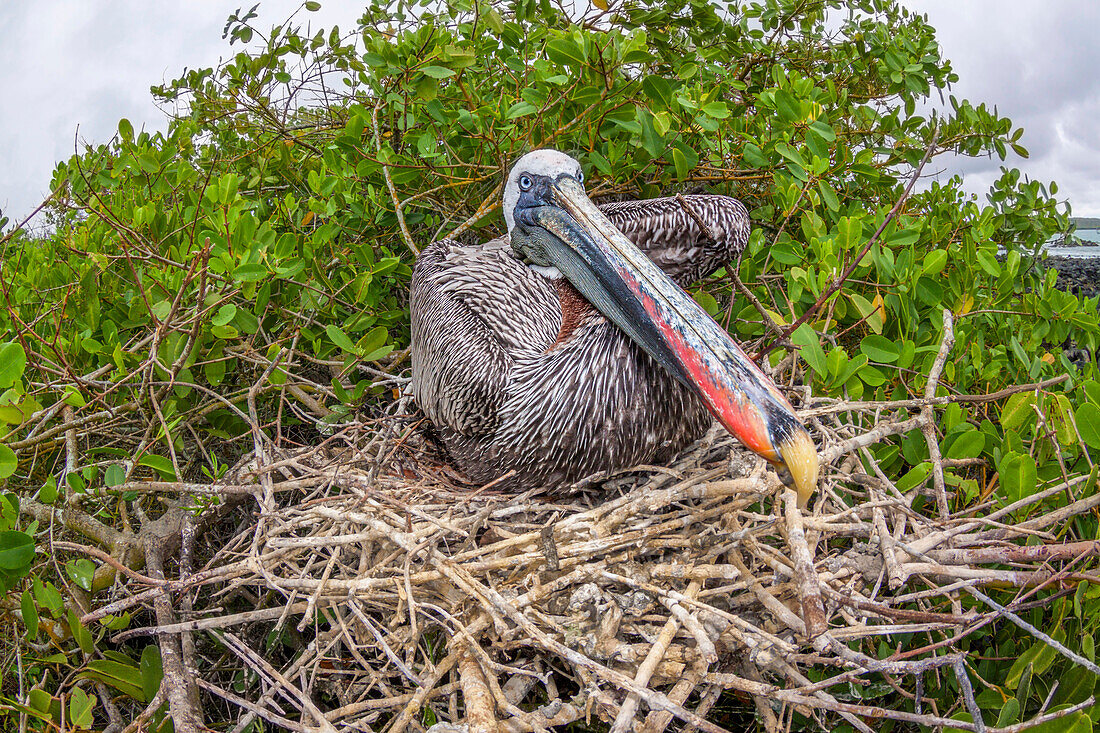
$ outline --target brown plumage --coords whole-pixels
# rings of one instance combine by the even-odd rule
[[[447,240],[432,244],[417,258],[411,288],[413,391],[418,404],[433,423],[457,466],[474,482],[486,483],[511,470],[515,474],[499,484],[504,488],[558,487],[589,475],[642,463],[665,463],[704,432],[713,419],[701,400],[595,309],[567,281],[543,276],[515,257],[507,236],[471,247]],[[709,239],[679,201],[669,198],[613,203],[600,206],[609,220],[683,288],[736,259],[749,239],[749,219],[742,203],[721,195],[691,195],[683,197],[716,238]]]

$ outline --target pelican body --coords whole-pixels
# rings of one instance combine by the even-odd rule
[[[778,466],[786,467],[804,504],[816,484],[818,463],[812,440],[777,387],[682,288],[736,259],[747,242],[750,222],[742,203],[726,196],[706,195],[595,205],[585,196],[580,163],[556,150],[536,150],[514,164],[505,186],[503,209],[510,235],[472,247],[448,239],[430,245],[417,258],[411,288],[413,394],[459,468],[475,483],[499,480],[498,487],[517,490],[565,486],[589,475],[646,463],[665,463],[706,431],[714,417],[751,449]],[[684,204],[708,226],[704,232]]]

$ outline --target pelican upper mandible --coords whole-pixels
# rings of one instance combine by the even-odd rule
[[[666,461],[704,433],[714,417],[745,445],[775,465],[787,468],[803,505],[816,487],[819,463],[812,439],[778,388],[711,317],[682,288],[732,261],[748,241],[749,221],[744,207],[733,198],[713,195],[682,197],[709,228],[712,240],[676,199],[664,198],[595,206],[585,194],[580,163],[562,152],[546,149],[525,154],[514,164],[504,188],[503,207],[510,235],[475,247],[444,239],[431,245],[418,256],[410,289],[413,394],[452,457],[472,481],[487,482],[509,474],[498,486],[515,489],[562,486],[597,472]]]

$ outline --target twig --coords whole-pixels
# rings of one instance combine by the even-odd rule
[[[794,571],[807,637],[812,640],[827,629],[827,621],[821,595],[817,573],[814,568],[813,555],[807,543],[797,496],[793,490],[787,489],[784,493],[784,497],[787,537],[794,563]]]
[[[470,733],[494,733],[497,729],[497,722],[494,713],[493,697],[476,659],[467,647],[460,656],[458,665],[465,708],[465,721]]]
[[[953,667],[967,710],[971,714],[977,733],[985,733],[986,728],[980,707],[974,697],[974,692],[963,659],[960,657],[955,660]]]
[[[372,116],[375,147],[382,167],[383,177],[395,208],[395,213],[403,240],[411,252],[415,255],[419,255],[419,249],[415,244],[406,224],[403,212],[403,204],[398,196],[389,171],[389,166],[381,159],[382,147],[378,122],[378,114],[385,99],[383,95],[374,106]]]
[[[935,426],[933,411],[929,404],[921,408],[921,430],[929,450],[938,510],[941,518],[945,518],[951,513],[947,501],[946,486],[941,452]],[[949,309],[943,309],[943,333],[938,353],[929,372],[924,395],[926,400],[934,397],[948,355],[954,343],[953,317]]]

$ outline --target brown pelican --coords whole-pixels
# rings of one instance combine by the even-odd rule
[[[586,197],[580,163],[556,150],[538,150],[521,157],[510,171],[502,202],[510,236],[472,247],[445,239],[426,248],[417,259],[411,285],[412,374],[414,398],[437,430],[453,460],[473,481],[488,482],[511,472],[498,486],[514,489],[563,486],[591,474],[646,463],[665,462],[704,433],[714,416],[749,448],[788,471],[803,505],[817,484],[818,460],[811,438],[778,388],[682,288],[728,263],[745,247],[750,224],[743,205],[733,198],[712,195],[683,197],[716,237],[712,241],[675,198],[607,204],[599,208]]]

